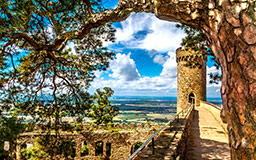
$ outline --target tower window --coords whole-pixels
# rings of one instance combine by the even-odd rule
[[[190,93],[189,96],[189,103],[195,104],[195,97],[193,93]]]

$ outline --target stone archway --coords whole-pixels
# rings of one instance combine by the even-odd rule
[[[188,102],[192,104],[195,104],[195,97],[194,93],[190,93],[188,97],[189,97]]]
[[[158,18],[169,21],[183,23],[201,30],[206,36],[208,40],[208,45],[212,50],[214,54],[219,61],[222,68],[223,78],[221,91],[223,102],[223,117],[227,120],[229,133],[232,159],[243,159],[256,158],[256,101],[256,24],[256,0],[241,1],[217,0],[218,1],[206,0],[205,1],[199,0],[168,0],[120,0],[116,9],[110,10],[97,14],[89,20],[77,37],[82,38],[88,33],[91,28],[110,22],[115,22],[124,20],[133,12],[143,12],[154,13]]]
[[[232,159],[256,159],[256,69],[256,0],[237,0],[235,1],[227,0],[149,0],[120,0],[117,7],[112,10],[108,10],[94,14],[82,25],[80,30],[73,32],[61,33],[54,41],[52,45],[38,46],[38,43],[25,33],[20,33],[14,34],[12,38],[19,38],[25,40],[32,47],[36,50],[44,49],[48,51],[53,51],[62,47],[67,40],[78,39],[82,39],[89,33],[91,29],[102,25],[109,22],[115,22],[124,20],[133,12],[143,12],[154,13],[158,18],[169,21],[179,22],[196,28],[202,31],[208,39],[208,45],[212,50],[214,54],[219,61],[222,68],[223,78],[221,91],[223,102],[223,117],[227,120],[230,140],[231,152]]]

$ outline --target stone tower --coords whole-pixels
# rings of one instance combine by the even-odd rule
[[[195,103],[197,107],[198,106],[200,105],[200,100],[206,100],[206,72],[207,50],[203,50],[197,51],[190,49],[184,48],[186,49],[178,48],[176,51],[177,73],[177,113],[178,113],[185,108],[186,108],[191,104]]]

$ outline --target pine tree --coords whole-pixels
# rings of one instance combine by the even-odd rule
[[[6,0],[0,2],[0,45],[1,49],[0,56],[0,92],[1,112],[6,111],[15,115],[33,116],[32,126],[41,126],[40,129],[46,132],[50,138],[42,138],[47,147],[59,146],[63,144],[62,141],[55,141],[60,138],[60,132],[67,129],[66,124],[62,119],[66,116],[72,117],[76,122],[82,122],[82,118],[90,116],[95,110],[91,107],[94,102],[94,98],[98,94],[92,95],[88,94],[88,89],[95,76],[95,72],[106,70],[109,64],[109,60],[113,58],[114,53],[109,51],[103,46],[103,42],[114,41],[114,30],[110,23],[102,25],[91,29],[82,37],[78,37],[78,31],[83,25],[87,24],[89,18],[94,14],[101,12],[105,10],[100,4],[100,0],[57,0],[59,1],[51,0]],[[103,112],[110,115],[106,121],[112,121],[113,117],[118,113],[118,108],[111,105],[108,99],[103,100],[111,107]],[[107,98],[113,94],[112,89],[107,89],[106,92],[99,92],[101,97],[107,95]],[[47,153],[53,157],[60,152],[56,151],[55,153]],[[104,120],[96,123],[98,124],[105,122]],[[54,131],[54,138],[50,137]]]

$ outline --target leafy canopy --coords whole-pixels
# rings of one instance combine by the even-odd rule
[[[108,63],[114,54],[108,51],[103,45],[102,41],[114,41],[114,30],[110,24],[104,25],[91,30],[87,35],[80,39],[74,36],[75,32],[83,25],[92,14],[104,10],[97,0],[92,1],[84,0],[76,0],[72,1],[66,0],[47,0],[43,1],[39,0],[7,0],[0,4],[0,9],[1,22],[0,29],[1,51],[2,63],[7,65],[1,71],[1,80],[2,84],[1,93],[2,94],[1,101],[13,105],[6,110],[14,109],[18,113],[30,114],[38,121],[45,123],[49,123],[48,119],[55,119],[57,123],[60,123],[56,120],[65,115],[73,116],[84,115],[90,107],[91,98],[87,91],[91,81],[94,79],[94,72],[104,70],[108,67]],[[64,40],[59,37],[65,37]]]
[[[59,138],[58,133],[62,130],[72,129],[63,121],[63,117],[68,116],[80,122],[83,117],[88,116],[95,118],[95,115],[101,116],[101,120],[96,120],[97,124],[112,121],[113,117],[118,113],[118,109],[110,104],[108,97],[112,95],[113,91],[107,87],[102,93],[99,89],[93,96],[88,93],[88,89],[95,76],[95,72],[105,70],[108,66],[110,61],[113,57],[114,53],[109,51],[104,47],[103,42],[114,41],[114,30],[111,26],[111,24],[99,25],[92,22],[88,23],[93,15],[105,10],[101,4],[101,0],[6,0],[1,0],[0,5],[0,90],[0,103],[2,104],[0,112],[7,111],[15,116],[20,115],[30,115],[33,119],[32,125],[43,126],[41,129],[48,132],[48,137],[52,132],[56,133],[55,139]],[[46,153],[51,156],[61,153],[57,152],[53,153]],[[97,97],[104,98],[96,101]],[[50,146],[55,144],[48,141]]]

